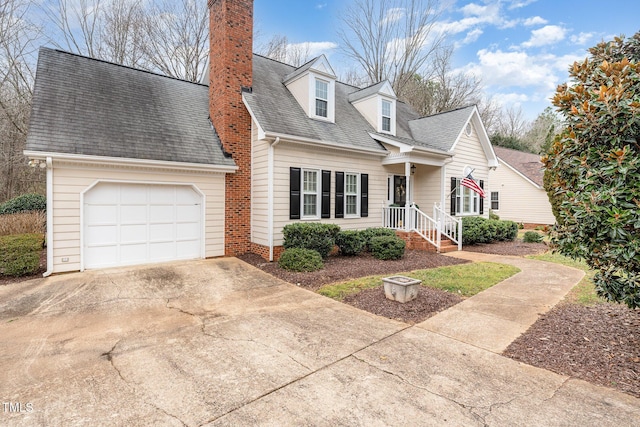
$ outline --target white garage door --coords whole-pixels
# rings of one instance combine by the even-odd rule
[[[191,186],[134,184],[120,183],[99,183],[84,195],[84,268],[98,268],[186,259],[200,258],[202,254],[202,197]]]

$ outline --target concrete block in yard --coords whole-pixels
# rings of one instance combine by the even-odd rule
[[[391,277],[383,278],[384,289],[386,298],[403,303],[413,300],[417,297],[421,284],[421,280],[411,278],[404,276],[393,276]]]

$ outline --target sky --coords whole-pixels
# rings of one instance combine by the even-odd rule
[[[436,27],[446,31],[448,43],[455,47],[452,67],[456,70],[473,73],[480,78],[488,95],[505,107],[520,107],[526,119],[532,120],[548,106],[557,85],[567,81],[567,70],[574,61],[584,60],[588,53],[587,49],[602,41],[621,35],[631,36],[640,30],[640,0],[438,0],[442,11]],[[352,0],[254,0],[254,20],[258,43],[268,41],[274,34],[285,35],[291,43],[309,43],[313,56],[324,53],[338,75],[355,65],[340,52],[340,41],[336,31],[341,27],[345,8]]]

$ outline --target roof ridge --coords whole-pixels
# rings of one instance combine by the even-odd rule
[[[476,104],[469,104],[469,105],[445,111],[443,111],[414,119],[415,120],[420,120],[425,118],[429,118],[444,114],[451,113],[457,111],[463,110],[471,107],[475,107],[478,105]]]
[[[44,46],[39,49],[42,50],[46,50],[56,52],[89,60],[119,67],[149,74],[181,82],[203,86],[207,87],[208,85],[201,83],[162,74],[152,71],[125,65],[110,61],[76,53],[67,51],[61,49],[57,49]]]

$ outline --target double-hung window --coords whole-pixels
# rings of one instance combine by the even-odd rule
[[[385,132],[391,132],[391,102],[386,100],[382,100],[381,105],[381,109],[382,125],[381,129]]]
[[[350,216],[359,216],[359,208],[358,204],[359,200],[359,190],[358,188],[359,174],[345,173],[345,215]]]
[[[328,82],[317,79],[315,81],[315,115],[319,117],[328,118]]]
[[[302,177],[302,204],[303,218],[315,218],[319,217],[318,209],[319,195],[318,170],[303,170]]]
[[[457,179],[455,192],[456,202],[455,204],[456,208],[455,214],[460,215],[476,215],[480,214],[480,198],[479,194],[468,188],[460,185],[461,179]]]
[[[499,210],[499,192],[491,192],[491,209],[495,211]]]

